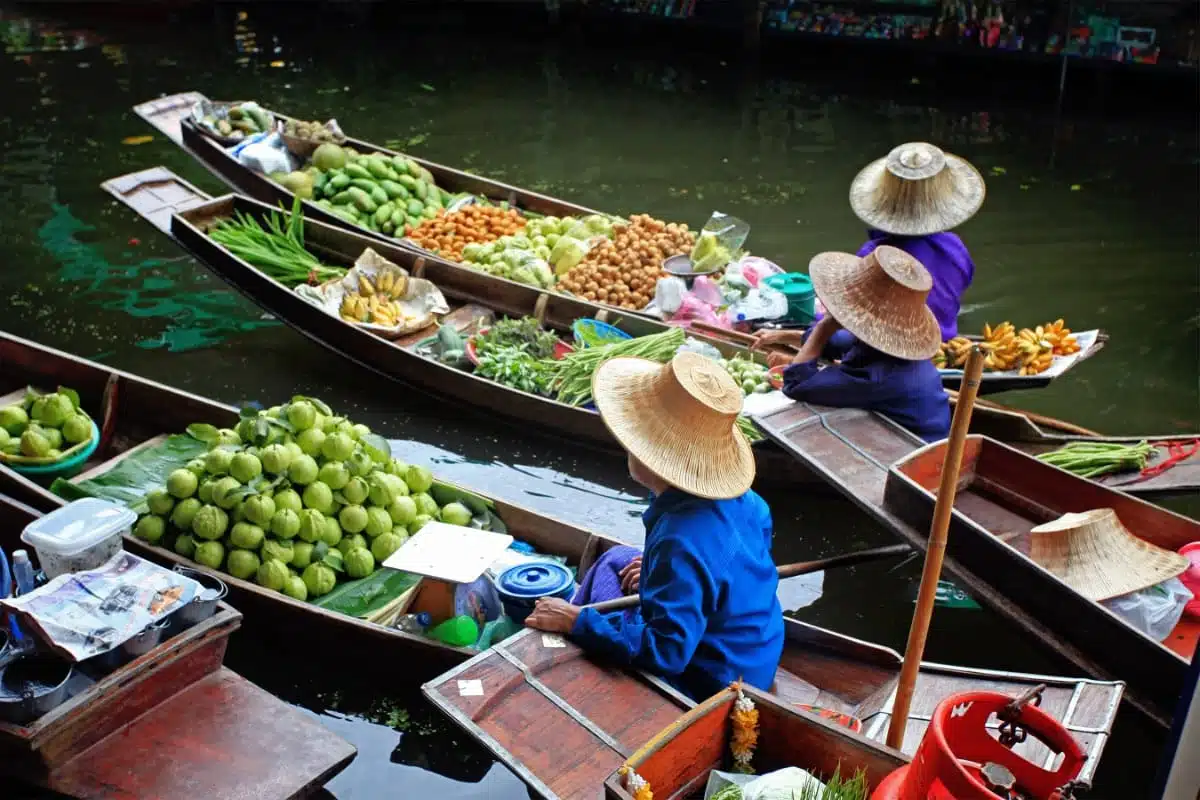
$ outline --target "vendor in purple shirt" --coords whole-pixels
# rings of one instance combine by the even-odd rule
[[[855,177],[850,190],[850,203],[853,211],[868,227],[868,241],[859,248],[857,256],[865,256],[882,244],[898,247],[916,258],[929,272],[933,281],[927,302],[939,324],[942,342],[957,336],[957,320],[963,294],[973,281],[974,266],[968,250],[959,236],[949,231],[971,218],[981,207],[986,193],[983,178],[971,164],[928,143],[912,142],[895,147],[886,157],[872,162]],[[852,343],[847,333],[841,331],[833,340],[835,345],[849,347]]]
[[[760,334],[753,348],[771,345],[796,345],[800,349],[783,371],[783,391],[790,399],[828,406],[859,408],[883,413],[927,442],[947,437],[950,423],[949,403],[938,372],[931,359],[942,343],[939,324],[925,301],[933,282],[929,272],[909,253],[889,245],[881,245],[862,257],[844,253],[820,253],[811,260],[809,271],[815,292],[827,311],[825,317],[813,327],[807,336],[797,331],[772,331]],[[853,336],[849,347],[833,341],[834,334],[843,329]],[[817,361],[821,357],[838,363],[822,368]],[[773,366],[781,357],[771,356]]]

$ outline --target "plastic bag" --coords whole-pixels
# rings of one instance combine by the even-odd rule
[[[297,294],[332,315],[341,318],[340,311],[344,297],[361,293],[358,280],[360,274],[376,284],[379,275],[388,271],[407,284],[397,301],[403,316],[395,327],[366,322],[354,324],[385,337],[395,337],[431,326],[439,315],[448,313],[450,309],[439,288],[428,280],[409,276],[408,272],[367,248],[343,278],[327,282],[316,287],[301,284],[295,288]]]
[[[1192,600],[1192,594],[1177,577],[1139,591],[1102,601],[1102,605],[1120,617],[1132,626],[1159,642],[1165,640],[1178,623],[1188,602]]]
[[[715,308],[718,308],[726,304],[725,298],[716,282],[706,276],[700,276],[694,279],[690,292],[698,299]]]
[[[729,327],[723,318],[717,314],[713,307],[699,299],[690,293],[685,294],[679,307],[670,317],[670,321],[677,322],[699,321],[707,324],[722,327]]]
[[[257,134],[237,145],[230,151],[241,164],[253,170],[268,175],[278,172],[292,172],[298,164],[287,149],[279,132],[275,131],[269,134]]]
[[[788,302],[786,296],[781,293],[764,285],[760,288],[752,289],[748,292],[745,298],[734,303],[729,307],[727,315],[734,324],[756,320],[770,320],[782,318],[788,314]]]
[[[654,305],[663,313],[669,315],[676,313],[680,308],[687,293],[686,283],[682,278],[674,277],[668,277],[657,280],[655,290]]]
[[[772,275],[780,274],[785,270],[767,259],[753,256],[745,256],[737,262],[735,266],[747,282],[753,287],[758,288],[763,279]]]
[[[761,776],[742,787],[742,800],[789,800],[803,796],[805,792],[815,790],[823,793],[825,784],[807,772],[797,767],[788,767]]]
[[[740,250],[750,233],[750,225],[744,221],[721,212],[713,212],[698,235],[690,255],[693,271],[698,273],[709,272],[721,269],[737,258]]]
[[[688,352],[695,352],[716,361],[722,361],[723,357],[722,353],[712,345],[688,336],[683,345],[681,345],[675,353]]]

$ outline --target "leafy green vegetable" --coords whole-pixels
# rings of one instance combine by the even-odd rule
[[[389,569],[380,569],[365,577],[345,582],[326,595],[314,600],[313,604],[325,609],[356,617],[366,617],[382,608],[416,584],[420,578],[416,575]]]
[[[526,317],[518,319],[499,319],[485,331],[475,336],[476,351],[480,357],[507,347],[515,347],[536,359],[551,358],[559,338],[553,333],[544,329],[535,317]]]
[[[205,453],[209,446],[190,435],[175,434],[156,445],[133,452],[104,473],[79,483],[58,479],[51,485],[51,491],[68,500],[90,497],[97,497],[130,506],[137,506],[149,491],[162,487],[163,477]]]

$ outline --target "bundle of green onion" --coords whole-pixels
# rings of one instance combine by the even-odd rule
[[[285,224],[282,214],[271,213],[266,216],[266,229],[247,214],[235,212],[233,218],[219,221],[209,232],[209,236],[232,253],[286,286],[290,287],[304,283],[319,283],[344,276],[346,269],[324,265],[304,247],[302,209],[298,196],[294,202],[290,218]]]
[[[1085,478],[1091,478],[1116,472],[1145,469],[1148,459],[1155,448],[1144,440],[1136,444],[1128,445],[1106,442],[1075,441],[1057,450],[1038,455],[1039,459]]]

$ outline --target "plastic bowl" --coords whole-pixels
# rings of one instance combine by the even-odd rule
[[[476,350],[475,337],[486,333],[491,328],[482,328],[471,336],[467,338],[466,342],[465,353],[469,362],[476,366],[480,363]],[[567,354],[576,350],[570,343],[561,340],[557,340],[554,348],[553,357],[554,360],[560,360]]]
[[[779,365],[769,369],[767,375],[767,379],[769,383],[773,388],[781,390],[783,386],[783,373],[788,365]]]
[[[92,435],[88,444],[78,452],[67,458],[51,464],[27,465],[8,462],[3,462],[6,466],[23,475],[51,478],[69,478],[79,473],[84,465],[95,452],[98,447],[100,435],[99,428],[92,419]]]
[[[572,327],[575,341],[580,348],[587,348],[589,345],[584,338],[584,331],[590,333],[593,338],[601,338],[613,343],[633,338],[631,335],[610,324],[593,319],[580,319],[575,321]]]

